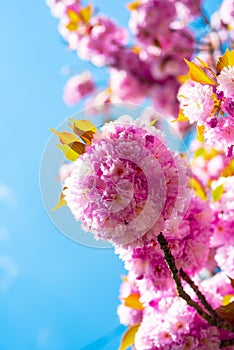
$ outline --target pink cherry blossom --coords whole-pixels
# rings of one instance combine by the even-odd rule
[[[104,125],[91,146],[86,147],[86,152],[74,162],[74,168],[71,175],[65,182],[66,189],[64,193],[68,204],[75,217],[83,222],[85,228],[95,234],[95,238],[109,241],[116,245],[132,245],[150,240],[163,229],[165,221],[182,219],[189,199],[190,193],[186,179],[187,170],[182,161],[165,146],[161,133],[155,128],[144,125],[142,120],[134,122],[128,117],[121,120]],[[181,206],[176,205],[178,199]]]
[[[229,67],[224,67],[220,73],[217,78],[218,84],[219,84],[218,89],[223,92],[225,97],[229,98],[234,97],[234,67],[228,66]]]
[[[69,79],[64,88],[64,91],[63,98],[66,103],[67,104],[71,106],[76,104],[77,103],[83,98],[95,91],[95,85],[92,78],[91,74],[87,71],[73,77]]]
[[[210,116],[212,110],[214,106],[214,101],[212,98],[213,91],[211,87],[207,85],[203,85],[199,83],[194,83],[193,86],[189,86],[186,84],[181,87],[178,93],[178,98],[180,102],[180,106],[182,109],[185,116],[189,118],[190,124],[195,122],[199,125],[203,125]]]

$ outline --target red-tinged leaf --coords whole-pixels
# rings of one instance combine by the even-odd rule
[[[207,197],[206,192],[203,185],[197,178],[193,177],[191,177],[189,181],[190,185],[193,189],[196,195],[202,199],[205,200],[207,200]]]
[[[136,293],[133,293],[131,294],[126,298],[121,299],[124,301],[124,305],[133,309],[138,310],[142,310],[144,309],[142,304],[139,299],[140,297],[140,295]]]
[[[70,144],[75,142],[79,142],[77,138],[73,133],[67,132],[59,132],[55,130],[52,128],[49,129],[52,131],[57,137],[58,135],[59,141],[63,144]]]
[[[83,143],[79,142],[75,142],[71,144],[66,144],[62,145],[58,144],[57,147],[61,149],[67,159],[71,161],[75,161],[79,156],[85,152],[85,146]]]
[[[184,114],[182,109],[180,109],[177,119],[170,121],[173,122],[186,122],[190,120],[184,115]]]
[[[227,321],[232,324],[234,324],[234,301],[233,301],[228,304],[227,305],[218,307],[215,311],[216,311],[218,315]]]
[[[205,126],[203,125],[201,126],[197,126],[197,138],[200,142],[204,142],[205,141],[204,134],[205,130]]]
[[[90,20],[92,16],[92,5],[88,5],[88,6],[81,9],[80,9],[79,13],[80,17],[85,24],[87,24]]]
[[[89,121],[87,120],[77,120],[71,119],[71,120],[73,123],[74,124],[69,126],[73,129],[73,132],[78,136],[87,144],[91,144],[93,136],[98,130],[97,130],[96,126]]]
[[[69,31],[76,31],[78,28],[78,24],[76,23],[71,22],[67,24],[66,27]]]
[[[131,11],[135,10],[141,5],[141,1],[134,1],[134,2],[127,4],[127,8]]]
[[[224,191],[224,186],[225,185],[221,184],[212,191],[212,198],[214,202],[218,201],[221,198]]]
[[[219,74],[223,68],[226,67],[230,66],[234,66],[234,51],[230,51],[228,48],[225,53],[225,54],[220,57],[219,58],[216,64],[216,69]]]
[[[191,62],[186,59],[184,59],[189,68],[189,74],[191,79],[196,82],[203,84],[213,85],[217,85],[217,84],[202,68],[193,62]]]
[[[82,20],[81,19],[78,13],[72,9],[68,9],[67,14],[70,20],[70,22],[74,23],[78,23]]]
[[[63,190],[62,192],[59,197],[58,201],[54,208],[52,208],[52,211],[55,211],[60,208],[66,205],[67,205],[67,203],[65,199],[65,197],[63,193]],[[64,190],[65,188],[62,189]]]
[[[125,333],[122,339],[120,346],[118,350],[125,350],[127,349],[134,344],[135,338],[135,336],[137,332],[140,325],[138,325],[140,324],[129,327],[128,329]]]

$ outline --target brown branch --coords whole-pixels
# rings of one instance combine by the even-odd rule
[[[199,289],[197,285],[193,282],[186,272],[181,268],[180,271],[180,275],[184,281],[186,281],[190,286],[196,294],[198,298],[204,307],[216,321],[217,323],[217,327],[221,329],[225,329],[229,331],[234,333],[234,327],[228,322],[218,315],[217,313],[212,307],[209,303],[206,298],[203,294]]]
[[[234,338],[233,338],[226,340],[222,340],[220,344],[220,346],[221,348],[226,347],[228,347],[234,345]]]
[[[206,320],[210,325],[216,326],[216,322],[213,317],[204,311],[197,302],[196,302],[184,291],[180,277],[178,273],[178,270],[175,263],[175,260],[171,252],[167,241],[162,233],[160,233],[157,238],[160,245],[160,247],[163,251],[165,260],[172,274],[172,276],[176,284],[178,295],[187,302],[187,304],[194,308],[202,318]]]
[[[205,297],[194,283],[184,271],[180,269],[181,276],[179,275],[176,265],[174,257],[171,252],[167,241],[162,232],[158,235],[157,239],[160,245],[160,247],[164,253],[164,257],[170,271],[171,271],[173,280],[175,281],[177,290],[179,296],[187,302],[187,304],[194,308],[202,318],[206,320],[210,325],[218,327],[218,328],[227,330],[234,333],[234,327],[229,323],[218,315],[208,302]],[[190,286],[194,291],[198,297],[204,307],[209,313],[203,310],[203,308],[188,295],[185,291],[181,282],[181,277],[190,285]]]

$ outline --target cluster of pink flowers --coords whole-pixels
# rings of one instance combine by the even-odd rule
[[[71,175],[66,180],[64,185],[66,189],[64,192],[67,203],[76,218],[82,221],[84,229],[93,232],[96,238],[109,241],[116,245],[127,246],[138,246],[151,241],[156,234],[165,229],[172,230],[182,219],[190,199],[187,178],[188,170],[182,159],[167,148],[161,132],[154,127],[144,125],[141,119],[134,121],[128,116],[123,116],[116,121],[105,124],[101,129],[101,133],[96,134],[91,145],[86,147],[86,152],[75,161]]]
[[[232,0],[223,0],[219,9],[215,12],[213,14],[211,17],[211,26],[215,34],[216,38],[218,42],[217,49],[219,44],[231,46],[234,40],[233,31],[234,9],[234,1]]]
[[[183,58],[191,59],[195,50],[195,39],[193,33],[187,26],[190,21],[200,14],[200,1],[170,0],[151,0],[136,2],[129,5],[130,13],[129,30],[134,36],[134,42],[129,44],[128,32],[109,18],[103,15],[94,15],[91,5],[84,7],[80,0],[46,0],[53,15],[59,18],[59,31],[71,50],[75,50],[81,59],[91,61],[94,65],[110,67],[110,78],[108,86],[110,93],[110,101],[131,102],[136,103],[148,97],[158,112],[166,116],[175,116],[178,112],[178,102],[176,98],[179,86],[177,78],[181,75],[186,74],[187,70]],[[68,104],[75,103],[75,99],[67,96],[65,100]],[[92,98],[95,100],[95,93]]]
[[[157,237],[161,231],[168,242],[169,249],[175,260],[177,269],[182,269],[189,277],[194,279],[201,292],[205,293],[206,298],[214,310],[221,307],[223,299],[228,295],[232,297],[234,289],[230,278],[234,278],[233,270],[234,260],[234,238],[232,230],[234,222],[234,173],[233,164],[226,155],[222,147],[217,150],[196,140],[191,147],[195,156],[192,162],[193,174],[186,163],[166,146],[164,136],[156,127],[147,125],[141,117],[135,120],[126,115],[113,122],[108,122],[94,135],[91,142],[85,146],[85,152],[69,166],[64,166],[59,177],[64,183],[63,195],[68,206],[77,220],[82,222],[84,230],[92,232],[95,238],[111,242],[115,247],[116,252],[124,262],[128,275],[123,281],[120,293],[121,302],[117,312],[121,322],[126,326],[135,327],[136,332],[133,343],[136,350],[147,350],[166,349],[170,350],[203,349],[220,349],[220,341],[231,338],[231,333],[225,329],[221,330],[198,316],[196,310],[178,296],[175,287],[175,282],[167,265],[164,254]],[[195,187],[193,196],[189,187],[189,179],[195,178],[203,191],[203,199],[199,198],[199,192]],[[197,302],[198,295],[183,282],[183,289]],[[233,350],[234,346],[227,349]],[[223,271],[216,273],[218,269]]]
[[[113,21],[103,15],[95,14],[91,5],[85,6],[79,0],[46,0],[53,14],[60,19],[59,30],[71,50],[75,50],[80,58],[91,62],[98,67],[108,66],[110,76],[107,88],[98,92],[90,73],[85,72],[70,79],[64,88],[64,99],[67,104],[73,105],[90,94],[89,106],[102,103],[106,106],[111,102],[151,103],[157,113],[176,117],[177,127],[183,133],[196,129],[196,138],[190,145],[190,153],[186,160],[167,146],[164,134],[158,129],[163,128],[163,123],[141,118],[134,120],[128,115],[107,123],[98,130],[83,121],[73,121],[73,133],[58,133],[64,154],[69,149],[76,160],[72,163],[64,165],[60,170],[60,179],[63,183],[62,204],[67,204],[76,219],[81,221],[83,229],[94,234],[95,239],[111,242],[129,274],[123,280],[120,292],[121,303],[117,311],[122,324],[130,327],[133,350],[214,350],[223,349],[234,350],[234,315],[234,145],[234,51],[223,52],[223,46],[233,42],[234,0],[224,0],[219,10],[212,16],[210,24],[201,9],[201,0],[139,0],[128,5],[130,12],[129,29],[134,40],[129,43],[128,32]],[[199,14],[210,29],[198,43],[188,24]],[[198,64],[190,61],[198,48],[205,51],[198,53]]]
[[[223,147],[230,158],[234,155],[234,140],[233,136],[234,132],[234,125],[233,121],[234,115],[234,86],[233,82],[234,76],[234,60],[226,61],[228,55],[232,55],[234,53],[227,50],[225,54],[218,59],[216,66],[217,72],[206,66],[206,67],[211,75],[206,74],[205,81],[203,76],[193,81],[186,81],[180,88],[178,94],[178,98],[180,102],[180,107],[183,114],[189,121],[192,124],[204,127],[204,137],[209,144],[215,147]],[[203,70],[199,68],[201,72]]]
[[[185,215],[182,222],[173,230],[166,228],[164,233],[167,238],[170,248],[177,263],[178,268],[184,268],[191,276],[206,266],[208,258],[210,246],[210,241],[213,232],[212,221],[212,212],[207,203],[197,198],[193,198]],[[172,280],[170,272],[164,259],[164,255],[158,243],[154,240],[150,244],[146,244],[142,247],[132,248],[117,247],[116,251],[125,263],[125,268],[134,273],[137,280],[145,279],[149,284],[153,284],[151,288],[158,290],[167,289],[174,286],[174,281]],[[157,235],[156,231],[154,239]]]
[[[135,279],[135,282],[130,272],[131,287],[133,285],[139,296],[139,300],[142,305],[142,310],[137,309],[139,304],[132,305],[132,309],[128,311],[128,318],[124,318],[126,310],[125,301],[122,296],[122,290],[128,282],[123,282],[121,289],[121,297],[122,303],[117,311],[124,325],[128,321],[128,325],[132,326],[138,323],[139,327],[135,337],[134,350],[184,350],[188,349],[211,350],[220,350],[220,340],[225,339],[231,336],[230,332],[221,331],[215,327],[210,325],[197,315],[195,310],[191,307],[187,305],[185,301],[179,298],[174,289],[160,290],[152,290],[149,286],[148,281],[144,279],[140,280]],[[206,293],[207,299],[214,309],[220,305],[224,296],[233,292],[233,288],[230,281],[222,272],[207,280],[199,282],[199,286],[202,291]],[[233,345],[227,348],[233,350]],[[129,294],[134,293],[129,289]]]

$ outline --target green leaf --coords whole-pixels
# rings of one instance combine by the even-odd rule
[[[140,295],[136,293],[133,293],[131,294],[126,298],[121,299],[124,301],[124,305],[133,309],[138,310],[142,310],[144,309],[142,304],[139,299],[140,297]]]
[[[128,329],[125,333],[122,339],[120,346],[118,350],[125,350],[127,349],[134,344],[135,338],[135,336],[137,332],[140,325],[141,324],[137,324],[137,325],[132,326],[128,328]]]
[[[198,149],[194,152],[194,158],[196,158],[202,156],[206,156],[206,152],[205,148],[202,147]]]
[[[71,144],[64,144],[62,145],[58,144],[57,147],[62,150],[62,151],[67,159],[71,161],[75,161],[79,156],[85,152],[85,146],[83,143],[79,142],[75,142]]]
[[[221,197],[223,193],[224,189],[224,185],[222,184],[221,184],[212,191],[212,198],[214,201],[214,202],[218,201]]]
[[[189,71],[190,78],[194,81],[202,84],[215,85],[217,85],[217,83],[210,77],[205,72],[202,68],[193,62],[191,62],[186,59],[184,59],[190,70]]]
[[[234,66],[234,51],[230,51],[228,48],[225,53],[225,54],[220,57],[219,58],[216,64],[216,69],[219,74],[223,68],[226,67],[230,66]]]

